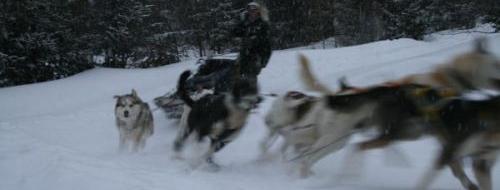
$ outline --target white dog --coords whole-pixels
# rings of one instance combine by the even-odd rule
[[[281,148],[282,157],[285,158],[288,147],[292,146],[297,154],[308,148],[317,138],[315,122],[309,119],[316,114],[313,110],[318,103],[318,98],[316,97],[306,95],[303,93],[295,91],[290,91],[274,100],[270,109],[264,119],[269,131],[266,137],[261,143],[261,151],[262,155],[265,155],[270,147],[277,138],[279,133],[284,138],[284,142]]]

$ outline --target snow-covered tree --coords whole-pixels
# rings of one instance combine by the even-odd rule
[[[67,8],[69,2],[54,0],[47,1],[37,0],[21,0],[17,1],[11,0],[7,0],[0,3],[2,11],[0,15],[0,31],[1,37],[0,52],[0,86],[5,86],[44,81],[62,78],[82,71],[91,67],[86,56],[76,44],[79,37],[78,33],[71,27],[73,22],[71,14]]]

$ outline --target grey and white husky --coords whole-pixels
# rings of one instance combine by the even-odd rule
[[[116,95],[113,97],[117,100],[115,107],[116,125],[118,129],[119,133],[119,150],[122,151],[130,147],[129,142],[132,142],[131,148],[133,152],[136,152],[143,149],[146,143],[146,139],[151,136],[154,132],[154,127],[153,116],[149,107],[147,103],[143,102],[139,97],[133,88],[131,94],[120,95]]]

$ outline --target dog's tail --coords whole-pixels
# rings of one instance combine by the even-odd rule
[[[310,69],[309,65],[309,61],[304,55],[300,55],[300,58],[299,56],[301,66],[300,75],[302,80],[305,84],[308,89],[311,90],[316,91],[327,94],[331,94],[334,93],[325,86],[318,81],[313,75]]]
[[[185,103],[187,105],[191,108],[194,103],[194,100],[192,99],[187,91],[186,86],[186,82],[191,73],[188,69],[187,71],[184,71],[180,76],[177,87],[177,93],[180,97]]]

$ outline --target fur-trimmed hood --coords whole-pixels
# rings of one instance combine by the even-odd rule
[[[252,2],[248,3],[246,8],[249,6],[256,6],[258,8],[260,15],[261,19],[266,22],[268,22],[270,21],[269,16],[269,12],[266,6],[261,3],[255,2]],[[247,13],[246,9],[244,12],[242,12],[241,17],[242,20],[246,19]]]

